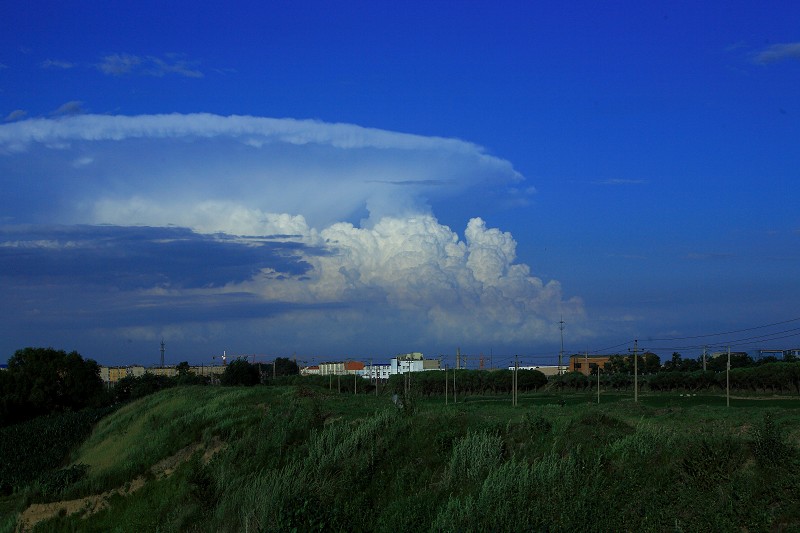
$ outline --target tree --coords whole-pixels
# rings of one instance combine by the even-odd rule
[[[288,358],[281,357],[277,357],[274,363],[275,367],[274,372],[276,376],[299,375],[299,368],[295,361]],[[270,369],[271,371],[274,369]]]
[[[8,361],[8,367],[0,391],[3,397],[0,413],[2,423],[7,423],[24,420],[37,416],[65,410],[76,410],[91,406],[99,406],[105,399],[103,383],[99,374],[99,365],[92,359],[85,360],[75,351],[69,353],[51,348],[35,348],[29,347],[17,351]]]
[[[633,355],[611,355],[608,362],[603,369],[611,373],[633,374],[635,369]],[[636,356],[638,369],[638,374],[646,374],[658,372],[661,366],[659,356],[651,352],[645,352]]]
[[[640,373],[651,374],[656,373],[660,370],[661,366],[660,358],[657,354],[650,352],[645,352],[641,357],[638,364],[639,368],[638,369]]]
[[[175,379],[165,376],[157,376],[150,373],[146,373],[140,376],[127,376],[120,379],[115,386],[113,392],[115,400],[122,402],[137,399],[152,394],[161,390],[175,386],[177,383]]]
[[[731,368],[742,368],[754,366],[754,360],[745,352],[731,352],[730,358],[731,364]],[[709,370],[719,372],[726,371],[728,358],[727,353],[721,352],[707,360],[707,366]]]
[[[244,359],[237,359],[226,366],[225,370],[220,377],[221,384],[227,386],[234,386],[238,385],[251,386],[260,383],[260,374],[257,366],[250,363]]]
[[[677,372],[682,370],[684,362],[680,353],[676,352],[673,352],[671,359],[665,362],[662,367],[664,371],[669,372]]]
[[[191,371],[189,363],[186,361],[184,361],[179,363],[176,367],[177,375],[180,376],[185,376],[189,375]]]

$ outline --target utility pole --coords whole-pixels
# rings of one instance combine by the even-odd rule
[[[460,353],[460,347],[457,348],[456,361],[456,369],[460,369],[461,356]]]
[[[634,358],[634,392],[635,402],[638,402],[638,358],[637,354],[638,342],[636,339],[634,342],[634,350],[633,354]]]
[[[446,364],[445,366],[445,391],[446,405],[448,405],[448,368]]]
[[[703,357],[703,370],[705,373],[706,369],[706,356],[707,348],[708,347],[704,346]]]
[[[727,360],[726,381],[726,407],[730,407],[730,376],[731,362],[731,358],[730,345],[727,350],[727,356],[728,356]]]
[[[458,403],[457,402],[456,389],[456,371],[454,368],[453,379],[453,388],[454,404]]]
[[[512,404],[515,408],[518,403],[518,368],[519,370],[518,356],[515,355],[515,367],[513,375],[512,399]]]
[[[597,371],[597,402],[599,405],[600,401],[600,369],[599,364],[596,369]]]
[[[358,375],[356,374],[354,374],[354,395],[358,394],[357,393],[357,379]]]
[[[339,374],[337,374],[337,392],[340,393],[341,393],[341,375]]]
[[[165,362],[165,357],[164,359],[165,351],[165,343],[163,339],[163,337],[160,344],[160,365],[163,369]]]
[[[559,363],[558,374],[561,375],[563,371],[563,354],[564,350],[563,341],[563,334],[565,323],[563,320],[563,314],[559,323],[559,327],[561,334],[561,348],[559,354]]]

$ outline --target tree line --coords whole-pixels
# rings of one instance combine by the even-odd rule
[[[84,359],[78,352],[30,347],[16,351],[8,362],[8,369],[0,372],[0,427],[48,414],[107,406],[136,399],[172,386],[209,384],[210,377],[193,375],[187,362],[181,362],[174,377],[158,376],[150,373],[122,378],[108,390],[100,378],[100,367],[93,359]],[[727,386],[726,368],[728,357],[707,358],[704,372],[701,359],[685,359],[677,352],[662,365],[657,354],[646,352],[637,355],[640,387],[654,391],[684,390],[689,391],[723,389]],[[222,386],[250,386],[260,384],[301,384],[330,388],[346,393],[373,393],[376,385],[359,377],[300,376],[297,364],[289,358],[277,358],[273,364],[251,363],[244,359],[232,361],[218,379]],[[731,353],[730,385],[734,390],[800,393],[800,361],[790,356],[781,361],[765,358],[756,362],[747,353]],[[504,369],[491,371],[461,369],[456,371],[415,372],[410,377],[412,390],[423,395],[440,395],[455,390],[457,394],[511,394],[513,386],[513,371]],[[559,389],[584,390],[596,386],[596,367],[590,377],[575,371],[548,378],[538,370],[519,370],[516,389],[522,393],[535,391],[548,385]],[[633,387],[634,360],[632,355],[612,355],[601,371],[600,386],[607,389],[626,390]],[[406,375],[394,375],[379,391],[401,392],[406,388]]]
[[[653,391],[667,391],[682,390],[689,391],[726,389],[728,382],[727,367],[729,359],[727,354],[708,357],[703,362],[703,355],[695,359],[683,358],[679,352],[674,352],[669,360],[662,364],[656,354],[646,352],[637,356],[639,386]],[[732,389],[742,391],[800,393],[800,359],[789,353],[780,360],[773,356],[755,359],[745,352],[731,352],[730,357],[730,385]],[[634,386],[634,356],[615,354],[601,367],[599,379],[601,387],[616,390],[626,390]],[[587,376],[579,372],[569,372],[559,376],[551,377],[551,383],[562,389],[583,390],[596,386],[598,369],[595,365]]]
[[[177,376],[169,377],[146,373],[140,376],[127,376],[121,379],[111,388],[106,387],[100,376],[100,365],[92,359],[85,359],[76,351],[69,352],[48,348],[27,347],[16,351],[8,361],[8,368],[0,373],[0,427],[9,425],[56,413],[75,412],[89,408],[100,408],[140,398],[166,388],[190,385],[208,385],[211,378],[192,373],[188,362],[181,362],[176,366]],[[274,364],[252,364],[243,359],[236,360],[227,365],[225,371],[219,377],[220,384],[228,386],[243,385],[252,385],[269,382],[275,377],[300,374],[295,362],[287,358],[277,358]]]

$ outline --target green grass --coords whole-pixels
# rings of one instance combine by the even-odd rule
[[[71,459],[90,466],[88,473],[65,492],[64,497],[94,494],[120,486],[191,444],[212,445],[218,438],[227,444],[208,464],[201,460],[199,452],[167,478],[150,480],[139,492],[112,498],[110,508],[89,518],[57,517],[41,525],[40,530],[122,531],[145,530],[176,531],[399,530],[440,531],[530,530],[569,531],[625,531],[800,530],[800,415],[799,400],[737,399],[726,409],[724,396],[641,395],[637,404],[630,393],[603,393],[599,406],[590,393],[547,393],[523,395],[517,408],[505,397],[468,396],[446,406],[443,397],[418,398],[413,413],[399,411],[388,396],[340,394],[323,389],[289,386],[240,388],[196,387],[169,389],[127,405],[102,421]],[[19,501],[7,503],[9,510],[19,509]]]

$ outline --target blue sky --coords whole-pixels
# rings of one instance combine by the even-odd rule
[[[553,362],[560,347],[559,321],[563,318],[565,351],[624,349],[636,338],[665,357],[692,337],[796,319],[800,297],[800,29],[800,7],[787,2],[543,3],[436,2],[416,5],[378,2],[254,2],[209,9],[193,3],[115,2],[104,3],[6,2],[0,9],[0,313],[0,355],[31,345],[72,349],[106,364],[155,363],[164,337],[168,361],[208,362],[219,353],[291,355],[310,362],[345,357],[382,360],[409,350],[452,357],[457,347],[469,354],[496,354],[500,363],[518,353],[533,363]],[[708,337],[710,343],[737,343],[741,349],[789,347],[800,343],[793,331],[744,345],[746,334]]]

